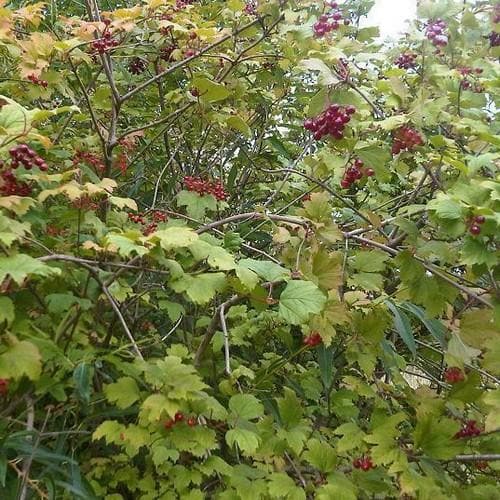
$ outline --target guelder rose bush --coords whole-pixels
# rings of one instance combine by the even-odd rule
[[[498,228],[498,103],[499,11],[490,1],[419,1],[418,16],[398,43],[380,44],[377,28],[360,27],[373,2],[157,0],[126,2],[10,2],[2,5],[0,34],[0,499],[247,499],[496,498],[500,459]]]

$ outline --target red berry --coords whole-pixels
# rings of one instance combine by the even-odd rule
[[[474,217],[474,222],[477,224],[484,224],[485,220],[485,216],[481,215],[478,215]]]
[[[182,412],[178,411],[175,415],[174,418],[175,422],[180,422],[184,420],[184,414]]]
[[[462,381],[466,378],[463,372],[460,368],[456,367],[450,367],[445,370],[444,374],[444,378],[447,383],[454,384]]]
[[[8,392],[9,386],[9,380],[7,379],[0,379],[0,396],[6,396]]]
[[[322,343],[322,339],[319,333],[320,332],[311,332],[308,336],[304,338],[303,343],[311,347],[314,347]]]
[[[481,229],[479,225],[475,224],[472,224],[469,228],[469,232],[473,235],[478,235],[481,233]]]
[[[364,471],[367,471],[375,467],[370,457],[361,457],[359,458],[354,459],[352,463],[354,468],[360,469]]]
[[[196,426],[197,424],[197,419],[194,417],[189,417],[187,421],[187,425],[191,427]]]
[[[375,175],[375,171],[371,168],[367,168],[365,171],[365,175],[369,177],[373,176]]]
[[[168,430],[172,428],[175,423],[176,422],[172,419],[168,419],[170,420],[166,420],[163,425],[166,430]]]

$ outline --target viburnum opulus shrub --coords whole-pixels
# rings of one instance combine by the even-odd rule
[[[163,0],[84,2],[3,2],[0,17],[0,496],[4,499],[310,499],[497,499],[500,457],[499,226],[498,131],[499,7],[483,1],[419,1],[418,16],[398,43],[381,43],[377,29],[359,24],[374,3],[368,0],[322,1]]]

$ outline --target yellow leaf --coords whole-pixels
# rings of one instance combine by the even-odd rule
[[[18,215],[23,215],[33,206],[35,202],[32,198],[16,196],[8,196],[6,197],[0,197],[0,208],[4,208],[10,210]]]
[[[109,196],[109,201],[112,205],[117,206],[117,207],[122,209],[125,207],[127,207],[133,210],[138,210],[137,204],[136,203],[133,199],[111,196],[110,198]]]

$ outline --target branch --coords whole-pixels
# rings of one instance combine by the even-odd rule
[[[451,459],[450,462],[456,461],[459,462],[468,462],[485,461],[487,462],[492,461],[496,461],[500,460],[500,454],[475,454],[473,455],[458,455]]]
[[[306,227],[310,225],[308,221],[300,218],[255,212],[249,212],[247,213],[237,214],[202,226],[196,231],[199,235],[203,233],[223,225],[244,220],[246,221],[251,220],[261,220],[270,219],[268,220],[283,222],[297,225],[306,226]]]
[[[222,44],[228,40],[239,34],[258,23],[258,19],[257,19],[224,36],[216,42],[213,43],[202,49],[196,54],[172,65],[169,68],[162,72],[157,74],[128,92],[121,96],[121,101],[122,103],[129,99],[142,90],[168,75],[190,63],[190,62]]]
[[[31,455],[24,460],[22,471],[22,479],[21,488],[18,499],[21,500],[26,500],[28,491],[29,473],[31,466],[35,449],[35,446],[33,446]],[[34,428],[35,413],[33,400],[30,396],[26,398],[27,408],[27,412],[26,431],[31,434]],[[32,439],[29,435],[26,439],[30,442]]]
[[[442,271],[435,266],[427,262],[420,257],[414,256],[415,260],[421,263],[425,269],[441,279],[474,299],[492,309],[493,305],[488,301],[468,288],[462,285],[449,277]],[[399,255],[400,251],[378,242],[348,233],[343,233],[345,238],[350,238],[370,246],[378,248],[388,253],[393,256]]]
[[[201,343],[196,352],[194,360],[194,366],[199,367],[202,358],[207,348],[216,332],[221,318],[220,317],[221,311],[224,312],[226,308],[228,308],[237,303],[241,298],[240,296],[234,295],[218,307],[206,331]]]
[[[227,375],[231,374],[230,360],[229,343],[229,336],[225,316],[225,309],[226,303],[223,303],[219,309],[219,314],[221,327],[223,332],[224,342],[225,367],[225,371]]]
[[[124,330],[131,343],[136,354],[142,361],[144,359],[132,334],[115,300],[109,291],[108,287],[100,278],[98,272],[99,270],[77,258],[70,258],[70,256],[61,256],[49,255],[51,256],[42,257],[38,260],[62,260],[75,263],[87,269],[100,286],[103,292],[106,296],[118,318],[121,323]]]

